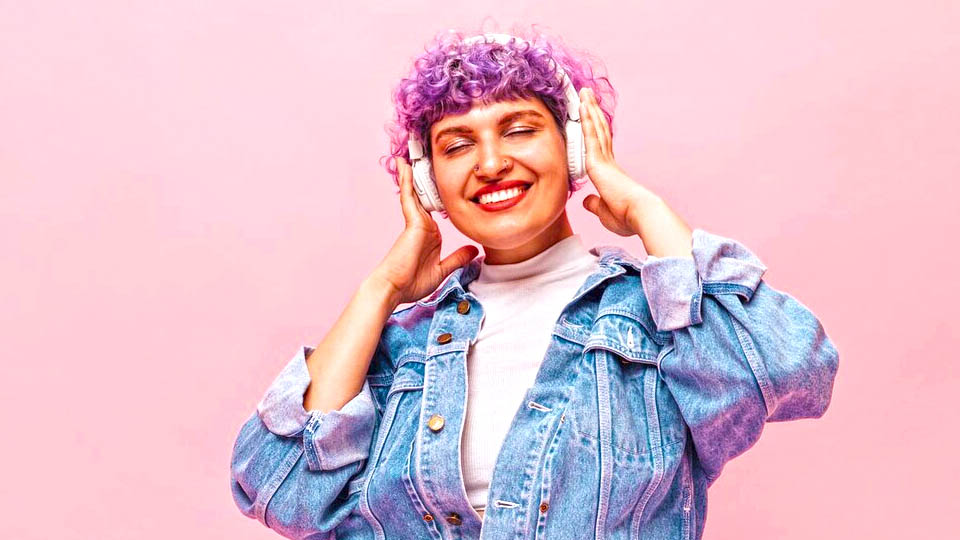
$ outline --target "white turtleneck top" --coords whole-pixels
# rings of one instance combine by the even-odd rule
[[[463,477],[468,500],[482,517],[494,465],[502,443],[527,391],[533,384],[552,337],[553,330],[562,310],[596,268],[598,258],[585,247],[580,236],[575,234],[558,242],[531,258],[514,264],[488,265],[482,259],[479,276],[467,285],[467,289],[476,296],[484,311],[484,318],[477,338],[467,355],[468,402],[461,444]]]

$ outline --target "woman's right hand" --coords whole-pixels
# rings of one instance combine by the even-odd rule
[[[396,157],[401,205],[405,223],[405,228],[388,253],[374,271],[375,275],[385,281],[387,285],[393,288],[393,297],[400,303],[414,302],[433,292],[448,274],[471,261],[480,252],[474,245],[463,246],[442,260],[440,259],[442,239],[438,225],[421,204],[414,190],[412,168],[403,157]]]

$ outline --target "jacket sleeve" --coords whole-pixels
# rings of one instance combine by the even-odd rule
[[[658,371],[676,401],[692,435],[697,456],[710,484],[720,475],[724,463],[750,448],[759,438],[765,422],[821,417],[829,405],[838,364],[838,352],[815,315],[795,298],[768,285],[761,279],[767,268],[753,253],[736,241],[695,229],[693,234],[692,257],[648,257],[641,270],[642,283],[658,331],[668,331],[671,338],[659,353]]]
[[[311,381],[305,359],[314,349],[303,345],[283,369],[265,393],[256,410],[242,426],[233,447],[231,462],[231,485],[234,501],[244,515],[258,520],[287,538],[335,538],[334,530],[356,506],[358,496],[342,496],[349,481],[357,476],[366,462],[378,418],[369,384],[366,380],[360,393],[339,409],[326,412],[303,410],[304,394]]]

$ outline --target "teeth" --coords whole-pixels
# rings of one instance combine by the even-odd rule
[[[482,204],[488,204],[497,202],[512,198],[517,196],[524,191],[524,188],[517,187],[484,194],[479,197],[479,202]]]

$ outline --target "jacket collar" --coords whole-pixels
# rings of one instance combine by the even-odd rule
[[[590,283],[594,275],[601,274],[599,278],[592,283],[591,288],[608,278],[626,271],[634,271],[639,275],[643,263],[619,246],[607,245],[601,245],[588,249],[591,254],[598,255],[599,270],[587,278],[586,282]],[[466,294],[465,287],[479,276],[482,260],[486,257],[482,255],[475,258],[465,265],[457,268],[450,274],[438,289],[425,298],[415,303],[422,306],[430,306],[440,303],[449,293],[456,292],[456,297],[460,297]]]

